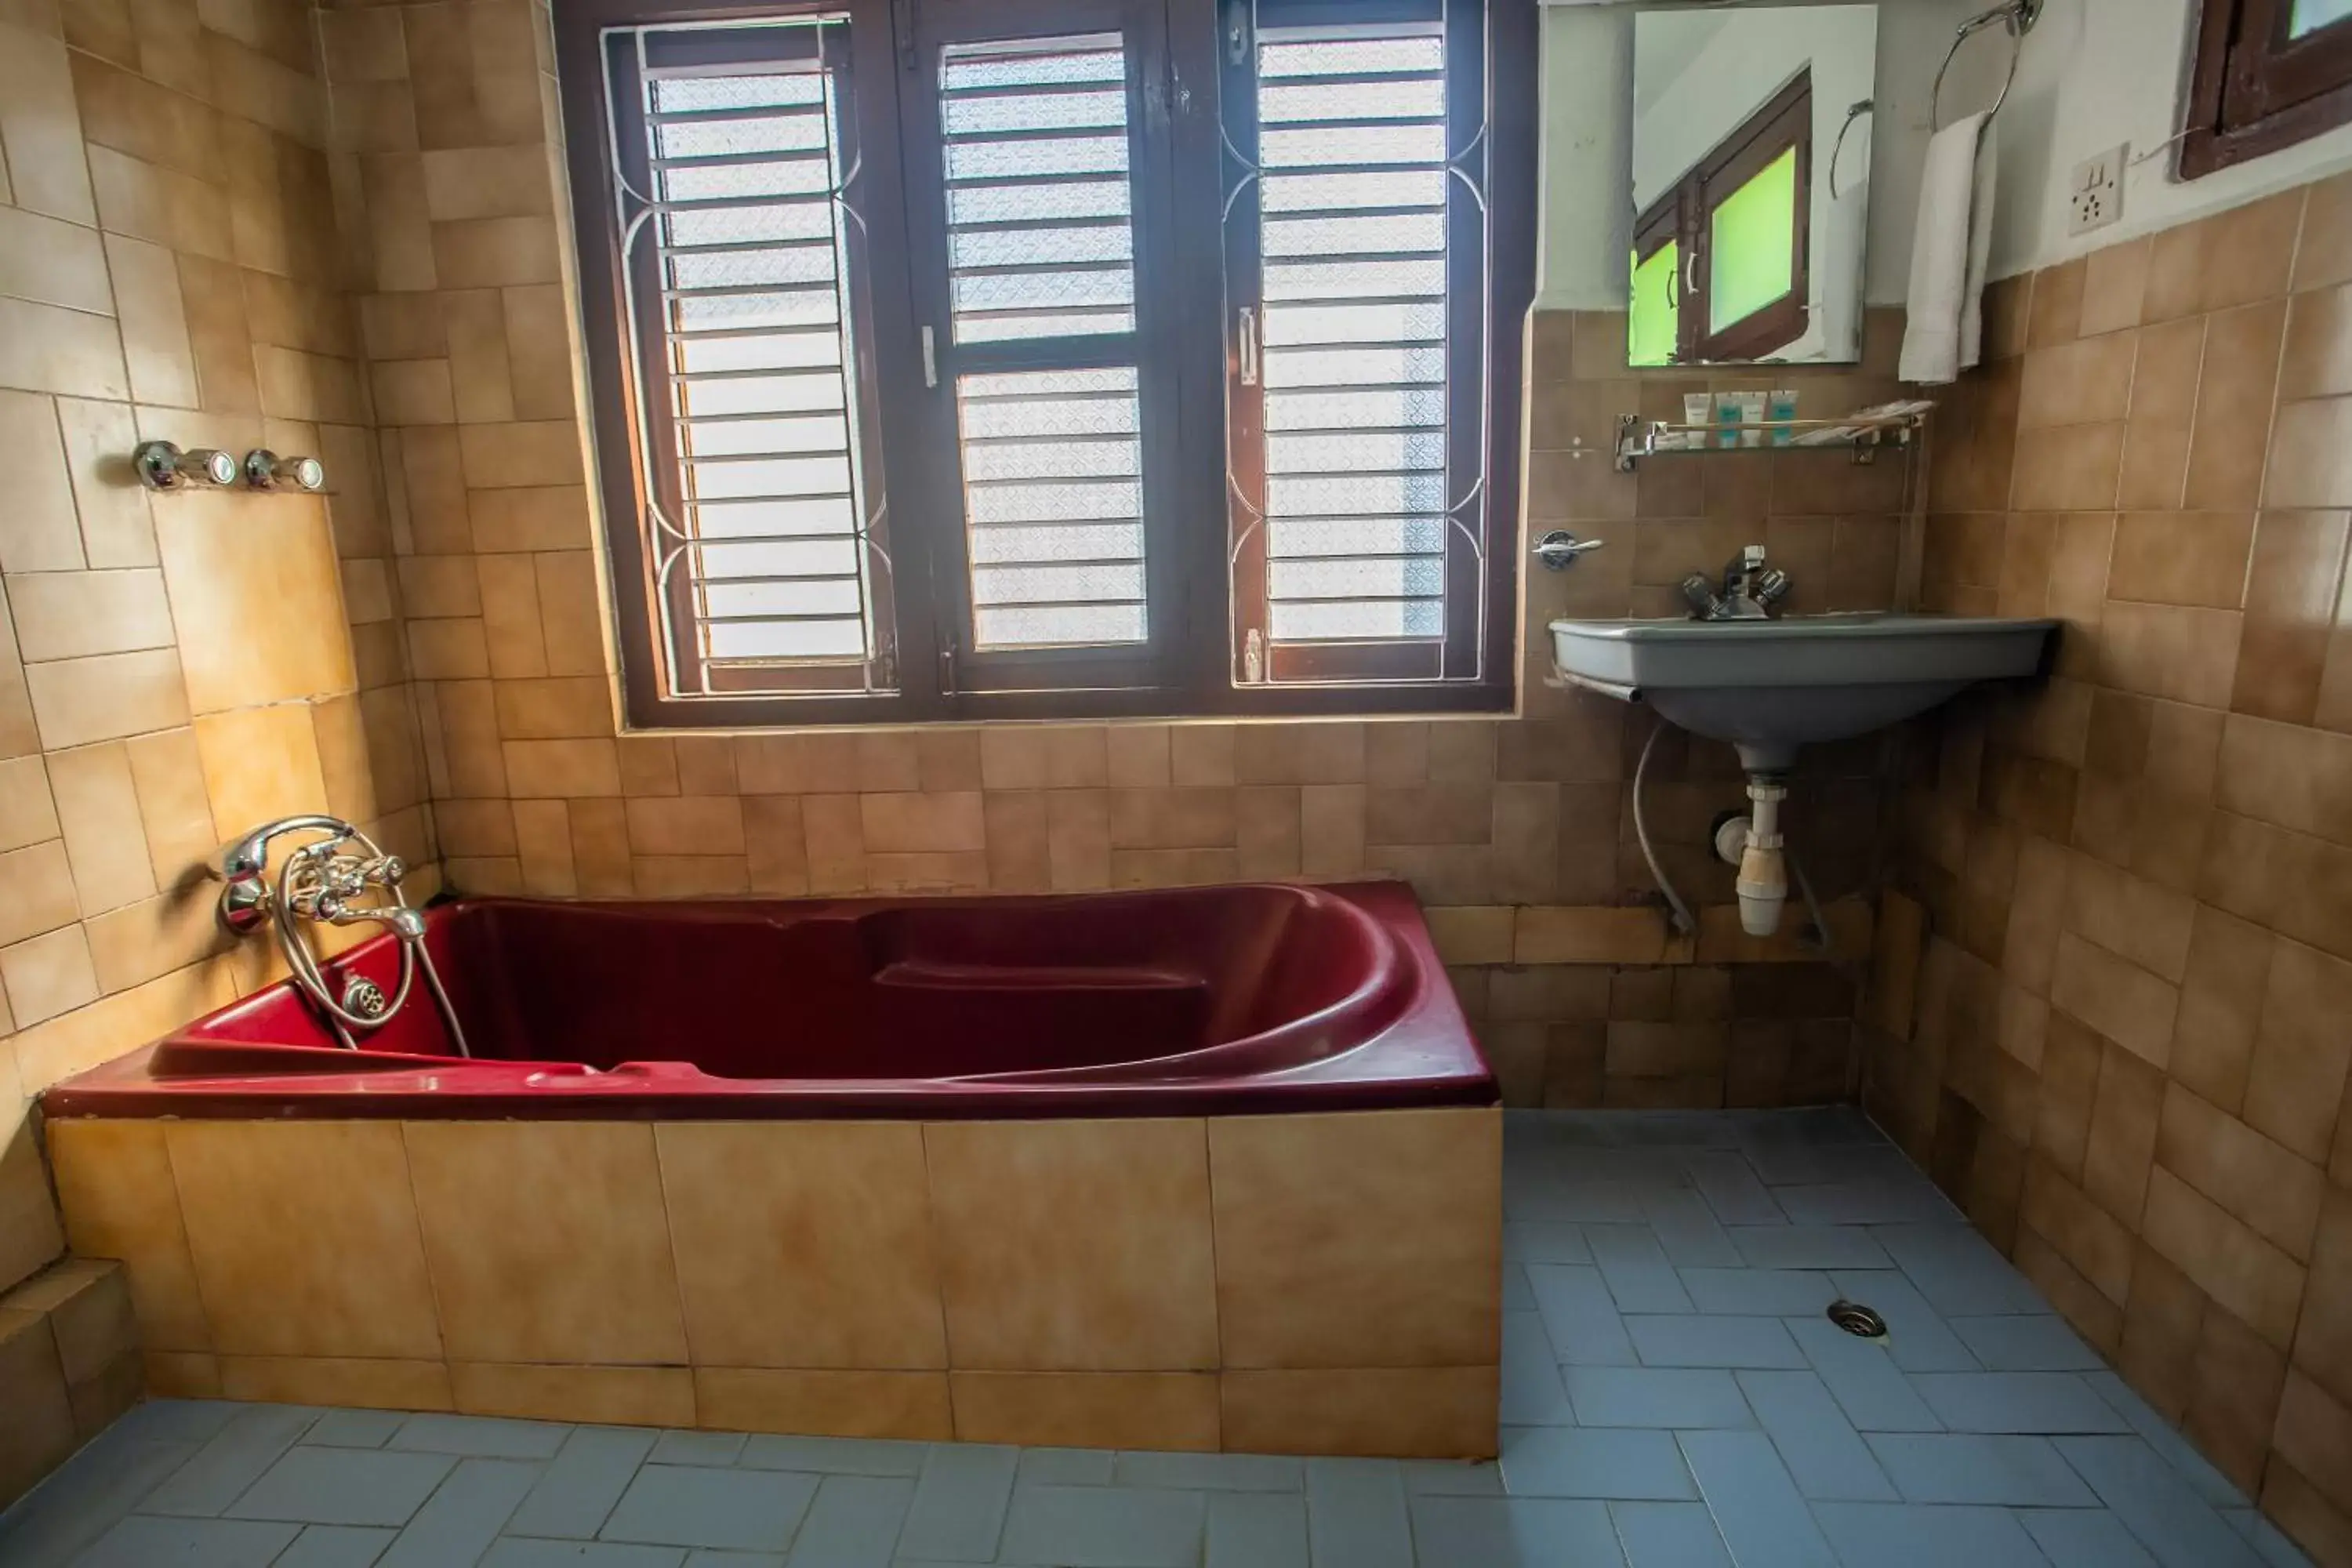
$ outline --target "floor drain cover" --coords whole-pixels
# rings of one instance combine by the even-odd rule
[[[1884,1338],[1887,1333],[1885,1322],[1874,1310],[1861,1304],[1842,1300],[1834,1302],[1828,1308],[1827,1314],[1831,1321],[1846,1332],[1863,1338]]]

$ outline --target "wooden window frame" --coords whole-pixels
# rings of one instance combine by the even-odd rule
[[[591,417],[626,721],[631,730],[740,730],[1018,720],[1330,716],[1509,711],[1517,700],[1521,324],[1535,286],[1538,10],[1534,0],[1452,5],[1448,50],[1474,49],[1478,68],[1449,73],[1449,99],[1484,106],[1489,190],[1485,314],[1483,593],[1449,595],[1449,612],[1484,620],[1482,667],[1459,679],[1390,681],[1382,669],[1333,671],[1349,683],[1247,684],[1235,679],[1227,575],[1227,395],[1237,368],[1224,289],[1220,210],[1220,83],[1230,5],[1249,0],[562,0],[554,23],[575,231]],[[887,497],[894,603],[877,606],[877,625],[894,619],[896,689],[877,693],[757,690],[686,696],[669,676],[645,531],[646,496],[666,480],[646,471],[627,367],[619,227],[612,183],[605,28],[756,22],[806,15],[846,17],[854,58],[849,99],[862,158],[863,291],[872,299],[857,346],[856,384],[880,448],[874,481]],[[921,128],[937,125],[936,73],[921,62],[944,38],[1098,32],[1108,15],[1134,16],[1160,60],[1129,67],[1137,285],[1139,339],[1164,333],[1144,374],[1171,430],[1145,517],[1152,643],[1136,658],[1096,648],[971,655],[964,521],[951,368],[1008,368],[1019,344],[958,355],[949,342],[939,153]],[[920,325],[933,323],[937,387],[926,385]]]
[[[1809,67],[1779,90],[1635,218],[1634,259],[1639,260],[1672,239],[1680,245],[1681,265],[1676,278],[1677,336],[1675,363],[1699,364],[1759,361],[1802,337],[1810,323],[1810,242],[1813,116]],[[1729,195],[1792,147],[1796,155],[1791,286],[1786,296],[1716,332],[1707,329],[1712,263],[1712,214],[1720,202],[1716,193]]]
[[[2291,0],[2202,0],[2196,29],[2185,125],[2177,159],[2177,174],[2187,181],[2273,153],[2352,122],[2352,19],[2331,24],[2297,41],[2285,37],[2292,16]]]

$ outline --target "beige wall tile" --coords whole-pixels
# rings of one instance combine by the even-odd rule
[[[1218,1354],[1205,1131],[1198,1120],[929,1123],[924,1130],[951,1366],[989,1370],[1182,1370],[1213,1367]],[[1085,1207],[1073,1210],[1068,1194],[1089,1193]]]
[[[2158,1160],[2167,1168],[2292,1257],[2306,1261],[2319,1215],[2325,1184],[2321,1168],[2175,1084],[2167,1092],[2158,1133]]]
[[[83,224],[96,221],[73,83],[65,47],[58,41],[15,26],[0,33],[0,149],[5,149],[14,202],[22,207]]]
[[[455,1408],[462,1413],[523,1419],[686,1428],[695,1426],[696,1405],[693,1373],[686,1367],[551,1366],[457,1362],[447,1367]]]
[[[57,753],[49,759],[48,768],[81,910],[87,918],[154,894],[156,888],[126,746],[119,742]]]
[[[693,1370],[697,1425],[707,1429],[941,1442],[954,1436],[947,1373],[935,1372],[737,1369],[698,1366]]]
[[[687,1352],[651,1129],[640,1123],[513,1122],[415,1122],[403,1126],[446,1343],[452,1359],[523,1363],[682,1363]]]
[[[1226,1367],[1452,1366],[1478,1363],[1496,1356],[1500,1306],[1501,1123],[1493,1110],[1459,1110],[1266,1118],[1216,1118],[1209,1122],[1221,1339]]]
[[[125,744],[157,886],[178,887],[227,836],[215,828],[201,755],[193,730],[183,728],[136,737]]]
[[[2244,1116],[2250,1124],[2310,1161],[2325,1160],[2336,1136],[2352,1050],[2346,1020],[2352,1017],[2352,964],[2296,942],[2279,942],[2272,955],[2246,1089]]]
[[[79,224],[61,221],[18,207],[0,206],[0,295],[102,316],[115,314],[115,304],[108,281],[108,254],[97,232]]]
[[[123,1261],[142,1346],[152,1351],[205,1351],[211,1348],[210,1329],[199,1291],[164,1142],[165,1121],[59,1120],[47,1129],[58,1194],[69,1241],[77,1256]]]
[[[221,1394],[229,1399],[306,1405],[419,1411],[446,1411],[453,1408],[448,1368],[437,1360],[290,1356],[224,1355],[220,1359]]]
[[[1454,1458],[1489,1458],[1496,1449],[1497,1373],[1492,1366],[1456,1368],[1227,1372],[1221,1376],[1223,1440],[1228,1451]]]
[[[60,830],[42,757],[33,755],[0,762],[0,853],[58,837]]]
[[[656,1134],[688,1342],[697,1363],[734,1367],[940,1367],[947,1364],[937,1273],[934,1268],[920,1129],[911,1123],[710,1122],[662,1125]]]
[[[2145,1226],[2147,1240],[2216,1300],[2240,1317],[2273,1346],[2284,1348],[2291,1342],[2305,1273],[2291,1258],[2159,1166],[2150,1175]]]
[[[349,1356],[438,1361],[442,1352],[399,1124],[392,1122],[190,1121],[167,1125],[165,1142],[215,1348],[226,1353],[273,1356]]]
[[[68,571],[13,575],[7,579],[7,591],[23,655],[27,663],[173,647],[176,635],[162,574],[151,568],[111,571]]]
[[[14,1500],[71,1455],[79,1440],[69,1394],[47,1319],[31,1312],[0,1311],[0,1385],[10,1392],[11,1418],[0,1430],[0,1497]]]
[[[56,400],[28,393],[0,391],[0,445],[11,454],[16,479],[11,505],[0,518],[0,570],[9,574],[76,572],[85,564],[70,479],[70,468],[58,425]]]
[[[1020,1373],[958,1371],[949,1377],[958,1441],[1169,1451],[1215,1451],[1219,1446],[1219,1391],[1217,1375],[1208,1373]]]
[[[61,839],[52,839],[0,854],[0,943],[13,943],[65,926],[78,917],[79,908],[67,852]]]
[[[352,689],[355,684],[332,542],[321,505],[298,497],[184,497],[157,522],[163,573],[180,634],[191,709],[197,713]]]
[[[194,732],[215,820],[226,837],[278,817],[326,809],[327,791],[309,709],[299,704],[208,714],[194,721]]]
[[[107,236],[105,248],[132,395],[142,403],[194,408],[198,403],[198,384],[178,272],[172,254],[163,247],[121,236]]]

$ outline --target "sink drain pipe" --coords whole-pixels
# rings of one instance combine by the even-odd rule
[[[1780,830],[1780,808],[1788,793],[1780,774],[1750,773],[1747,793],[1751,803],[1748,828],[1739,859],[1736,889],[1743,931],[1753,936],[1769,936],[1777,931],[1789,892],[1783,837]]]

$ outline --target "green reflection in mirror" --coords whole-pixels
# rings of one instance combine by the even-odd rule
[[[1798,199],[1796,150],[1790,147],[1714,208],[1710,216],[1708,314],[1710,332],[1718,332],[1790,293],[1794,282],[1795,203]]]
[[[1677,342],[1679,315],[1675,294],[1675,278],[1679,265],[1679,245],[1671,239],[1645,259],[1636,259],[1633,267],[1627,363],[1633,365],[1664,365],[1673,363]]]

